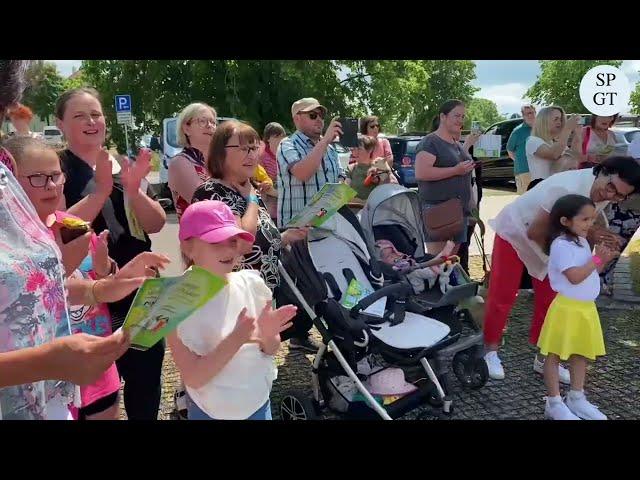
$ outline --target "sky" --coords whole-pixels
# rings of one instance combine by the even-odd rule
[[[510,114],[519,112],[521,105],[526,101],[522,97],[529,87],[534,84],[540,71],[538,61],[534,60],[476,60],[476,78],[473,84],[481,89],[476,96],[491,100],[495,102],[501,114]],[[640,68],[640,60],[625,60],[621,68],[628,78],[633,88],[640,79],[638,72]],[[79,68],[81,60],[53,60],[61,74],[66,77],[72,73],[72,68]]]

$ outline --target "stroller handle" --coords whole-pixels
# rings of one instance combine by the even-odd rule
[[[361,311],[367,308],[381,298],[392,295],[397,297],[406,298],[412,294],[413,294],[413,290],[410,284],[403,282],[398,283],[386,286],[374,292],[361,300],[350,309],[350,314],[354,319],[359,315]]]

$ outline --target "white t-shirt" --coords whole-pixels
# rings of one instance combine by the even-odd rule
[[[526,142],[525,148],[526,152],[527,160],[532,180],[541,179],[545,179],[549,177],[553,174],[552,170],[553,160],[548,160],[534,154],[541,146],[545,145],[549,147],[553,146],[541,138],[533,136],[529,136]]]
[[[591,169],[582,170],[572,170],[555,174],[537,185],[504,208],[495,219],[490,220],[489,224],[500,237],[511,244],[526,267],[530,275],[542,281],[547,274],[548,257],[537,244],[528,238],[527,231],[534,219],[538,214],[541,208],[548,213],[558,199],[568,194],[576,194],[589,197],[595,178]],[[601,212],[609,202],[600,202],[596,204],[596,211]]]
[[[222,420],[239,420],[246,419],[258,410],[269,398],[271,387],[277,372],[273,356],[263,353],[257,344],[244,344],[222,370],[205,385],[199,388],[186,387],[187,392],[197,406],[211,417]],[[227,336],[234,330],[241,309],[247,307],[247,315],[257,318],[267,302],[271,302],[272,294],[256,270],[242,270],[229,274],[227,286],[217,295],[178,326],[177,335],[184,345],[197,355],[203,356],[209,353]]]
[[[575,300],[588,301],[592,301],[596,299],[600,292],[600,280],[597,270],[594,270],[582,283],[573,285],[563,273],[563,272],[571,268],[584,266],[592,259],[592,252],[587,240],[581,237],[579,238],[580,246],[573,240],[565,236],[562,236],[555,239],[551,245],[548,268],[548,272],[550,284],[553,290],[560,294]]]

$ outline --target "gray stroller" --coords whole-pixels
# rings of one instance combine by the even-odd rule
[[[324,407],[351,418],[398,418],[421,406],[430,406],[429,414],[448,415],[453,411],[452,401],[448,394],[447,370],[444,359],[452,355],[454,372],[464,385],[473,388],[480,388],[487,382],[488,374],[476,336],[463,338],[457,318],[443,318],[452,302],[456,304],[459,297],[474,296],[477,286],[465,277],[460,278],[460,284],[444,294],[434,295],[427,312],[417,313],[407,309],[407,300],[413,293],[412,287],[404,280],[389,284],[377,268],[357,218],[345,207],[322,227],[311,230],[308,242],[298,242],[284,252],[280,263],[281,285],[289,300],[303,309],[321,334],[323,343],[314,360],[311,377],[313,394],[311,398],[298,391],[285,392],[279,403],[280,417],[284,420],[314,419]],[[368,294],[351,307],[345,307],[343,300],[350,284],[355,278]],[[382,376],[389,382],[387,395],[377,395],[374,389],[381,391],[375,380]],[[390,385],[399,376],[399,385]]]

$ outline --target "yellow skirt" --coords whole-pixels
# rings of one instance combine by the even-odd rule
[[[598,313],[595,302],[575,300],[558,294],[548,310],[537,344],[540,349],[541,354],[546,355],[550,353],[558,355],[561,360],[566,360],[573,354],[580,355],[592,360],[599,356],[605,355],[605,347]]]

